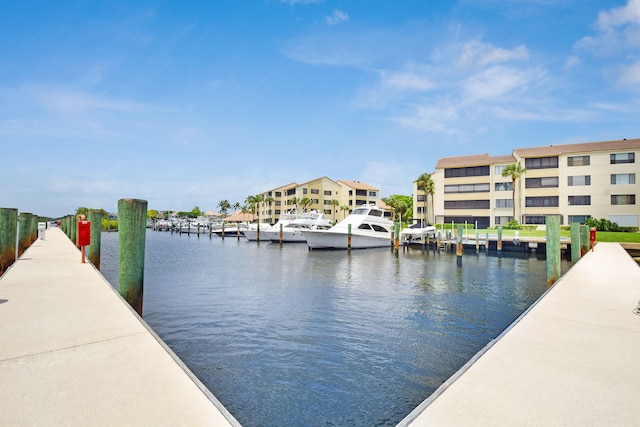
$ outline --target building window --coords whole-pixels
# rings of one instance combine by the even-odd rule
[[[279,191],[278,191],[276,192],[275,193],[275,197],[281,197],[282,195],[283,194]]]
[[[366,198],[367,194],[367,191],[365,190],[356,190],[356,196],[365,196]]]
[[[370,196],[368,197],[377,197],[377,192],[375,191],[369,191],[368,195]]]
[[[585,224],[586,220],[592,216],[590,215],[569,215],[568,218],[569,223],[576,223]]]
[[[511,216],[495,216],[494,218],[496,226],[497,225],[505,225],[509,223],[509,222],[513,220],[513,217]]]
[[[495,202],[495,207],[498,208],[513,208],[513,199],[496,199]]]
[[[319,194],[319,190],[317,189],[311,189],[311,194]]]
[[[497,175],[502,175],[502,172],[505,170],[506,166],[507,165],[497,165],[499,166],[494,166],[494,174]]]
[[[633,153],[616,153],[614,154],[610,154],[610,164],[635,163],[635,154]]]
[[[324,193],[325,196],[331,196],[332,194],[331,190],[325,190]]]
[[[281,206],[281,202],[282,201],[279,200],[275,201],[275,206]]]
[[[541,169],[554,168],[558,168],[558,159],[557,155],[552,157],[530,158],[525,159],[525,169]]]
[[[590,175],[586,175],[584,176],[568,176],[568,186],[587,186],[591,184],[590,179]]]
[[[444,201],[444,209],[490,209],[490,200],[455,200],[453,201]]]
[[[613,185],[619,185],[634,184],[636,183],[635,178],[635,173],[632,173],[628,174],[611,174],[611,179],[610,183]]]
[[[590,158],[589,154],[584,156],[577,156],[569,157],[567,158],[567,162],[568,166],[586,166],[590,165]]]
[[[503,182],[499,183],[495,183],[495,191],[512,191],[513,189],[513,182]]]
[[[426,195],[422,194],[418,194],[420,195],[417,195],[417,201],[419,202],[423,202],[425,201]]]
[[[444,190],[445,193],[463,193],[486,192],[490,191],[490,183],[481,183],[479,184],[469,184],[449,185],[445,185]]]
[[[296,190],[294,189],[289,189],[291,190],[287,190],[286,195],[289,196],[294,195],[296,194]]]
[[[525,216],[525,224],[536,225],[541,225],[545,224],[545,216],[536,216],[529,215]]]
[[[559,183],[558,177],[544,177],[540,178],[526,178],[525,183],[525,188],[551,188],[558,187]]]
[[[587,195],[582,195],[578,196],[568,196],[568,205],[570,206],[585,205],[591,205],[591,196]]]
[[[275,211],[274,209],[275,215],[279,215],[281,214],[281,210],[280,209],[276,209]]]
[[[307,194],[307,190],[308,192],[307,188],[303,188],[303,194]]]
[[[611,205],[634,205],[636,204],[635,199],[635,194],[630,194],[628,195],[611,195]]]
[[[445,169],[445,178],[465,177],[476,176],[490,176],[490,166],[486,166],[482,166],[459,168],[453,168]]]
[[[559,196],[544,196],[542,197],[525,197],[525,207],[559,207]]]

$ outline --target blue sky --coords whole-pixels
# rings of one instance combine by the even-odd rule
[[[81,205],[116,212],[118,198],[146,198],[149,209],[214,210],[221,199],[242,203],[246,197],[293,181],[300,183],[323,176],[366,182],[380,189],[382,196],[411,193],[412,181],[423,172],[431,172],[440,157],[486,153],[493,155],[511,154],[512,148],[640,137],[640,0],[601,1],[539,0],[348,0],[90,1],[1,1],[0,5],[0,206],[52,217],[72,213]]]

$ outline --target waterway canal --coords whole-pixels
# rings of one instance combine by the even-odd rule
[[[144,319],[244,426],[380,426],[397,424],[470,358],[499,333],[546,290],[546,264],[542,257],[465,253],[461,267],[456,266],[456,255],[412,250],[395,255],[385,249],[347,251],[308,251],[306,244],[280,245],[217,237],[186,235],[147,231],[144,288]],[[102,273],[117,289],[117,233],[102,233]],[[570,266],[563,260],[563,273]]]

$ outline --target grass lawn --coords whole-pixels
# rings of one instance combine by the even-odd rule
[[[632,233],[624,232],[597,232],[597,241],[604,242],[629,242],[640,243],[640,232]],[[519,235],[522,237],[546,237],[546,231],[542,230],[519,230]],[[488,233],[491,235],[497,235],[497,229],[481,229],[483,230],[478,230],[480,235]],[[514,236],[516,230],[503,229],[502,234],[504,236]],[[570,232],[567,230],[561,230],[561,236],[566,237],[570,237]],[[474,235],[476,231],[468,230],[467,233]]]

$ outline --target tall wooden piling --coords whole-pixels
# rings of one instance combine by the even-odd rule
[[[497,250],[500,254],[502,250],[502,226],[498,226],[497,229],[497,234],[498,232],[497,239]]]
[[[457,229],[456,252],[457,265],[460,266],[462,265],[463,243],[462,244],[463,229],[463,225],[458,225]]]
[[[25,212],[20,212],[18,219],[18,251],[17,256],[21,257],[24,252],[31,244],[30,239],[30,220],[33,214]]]
[[[351,248],[352,228],[352,224],[348,224],[347,243],[347,248],[350,252]]]
[[[90,243],[87,256],[90,262],[100,271],[101,242],[102,222],[103,213],[98,211],[90,210],[87,218],[90,223]]]
[[[475,240],[476,254],[479,254],[480,250],[480,243],[479,232],[476,224],[475,236]]]
[[[119,199],[118,204],[118,239],[119,243],[118,284],[119,293],[123,296],[137,313],[142,316],[143,298],[144,260],[145,249],[147,201],[136,199]]]
[[[546,251],[547,273],[547,285],[551,286],[559,279],[561,271],[560,231],[560,218],[557,216],[545,216],[546,232]]]
[[[580,224],[575,222],[570,224],[571,251],[571,261],[575,263],[581,256],[581,249],[580,228]]]
[[[13,208],[0,208],[0,276],[15,262],[16,256],[16,238],[18,223],[18,210]]]
[[[580,252],[581,256],[582,256],[588,252],[590,248],[589,232],[589,228],[585,225],[581,225],[580,228]]]

